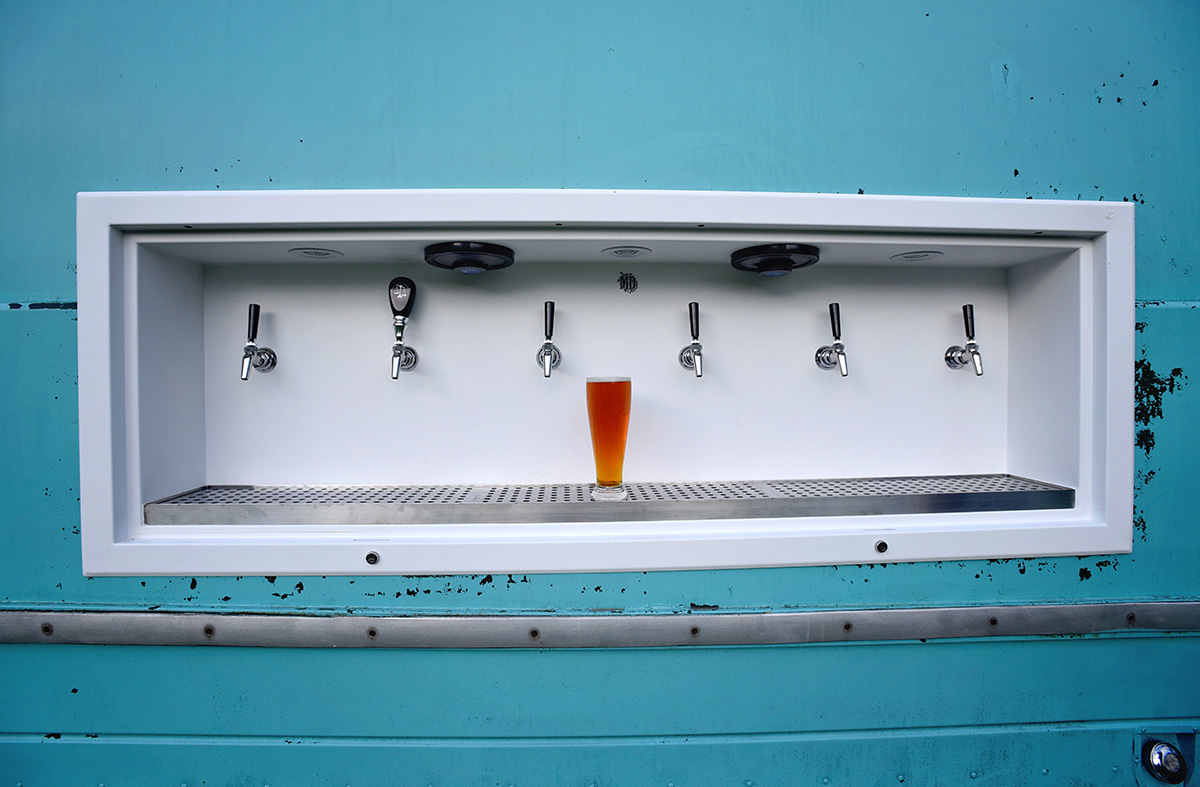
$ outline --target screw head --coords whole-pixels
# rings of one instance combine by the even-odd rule
[[[367,553],[365,557],[366,562],[370,565],[376,565],[379,561],[379,554],[373,551]]]

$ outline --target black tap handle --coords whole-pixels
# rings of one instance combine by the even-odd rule
[[[841,342],[840,304],[836,302],[829,303],[829,310],[833,340],[836,342]]]
[[[693,341],[698,341],[700,332],[699,323],[699,307],[698,302],[690,302],[688,307],[689,309],[689,316],[691,335]]]
[[[545,336],[547,341],[551,341],[553,333],[555,305],[554,301],[545,301]]]
[[[255,343],[259,327],[260,313],[260,305],[256,303],[250,303],[248,315],[248,330],[247,339],[248,343]]]
[[[416,296],[416,285],[412,280],[406,277],[396,277],[389,283],[389,295],[391,307],[395,317],[408,317],[412,310]]]
[[[967,304],[962,307],[966,337],[969,342],[973,342],[975,339],[974,309],[972,304]]]

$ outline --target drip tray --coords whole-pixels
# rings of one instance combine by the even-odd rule
[[[627,484],[628,499],[618,502],[592,502],[589,484],[388,486],[206,486],[145,505],[145,522],[149,525],[353,525],[526,523],[679,520],[845,516],[1071,508],[1075,505],[1075,490],[1006,474],[875,478]]]

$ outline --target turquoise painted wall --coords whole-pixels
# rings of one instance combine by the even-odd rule
[[[588,612],[601,609],[689,614],[697,604],[719,612],[1200,598],[1194,435],[1200,423],[1200,314],[1200,208],[1192,193],[1200,179],[1200,4],[1107,2],[612,2],[603,4],[446,2],[0,2],[0,370],[0,609],[251,611],[372,614]],[[73,195],[84,190],[185,190],[364,187],[683,188],[1137,201],[1138,423],[1137,527],[1133,554],[1049,559],[647,574],[408,578],[83,578],[79,565]],[[0,645],[0,786],[11,784],[813,784],[971,783],[970,774],[993,783],[1133,784],[1129,730],[1155,722],[1200,727],[1200,692],[1194,679],[1170,690],[1157,673],[1195,674],[1200,638],[1143,636],[1084,639],[582,652],[367,652]],[[847,740],[863,742],[859,756],[841,750]]]

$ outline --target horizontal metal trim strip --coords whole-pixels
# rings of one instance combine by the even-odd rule
[[[315,648],[366,647],[448,649],[639,648],[693,646],[734,646],[1003,637],[1049,637],[1131,632],[1200,632],[1200,601],[884,609],[775,613],[630,614],[570,616],[420,616],[402,617],[179,613],[169,612],[68,612],[0,611],[0,644],[156,645]]]

